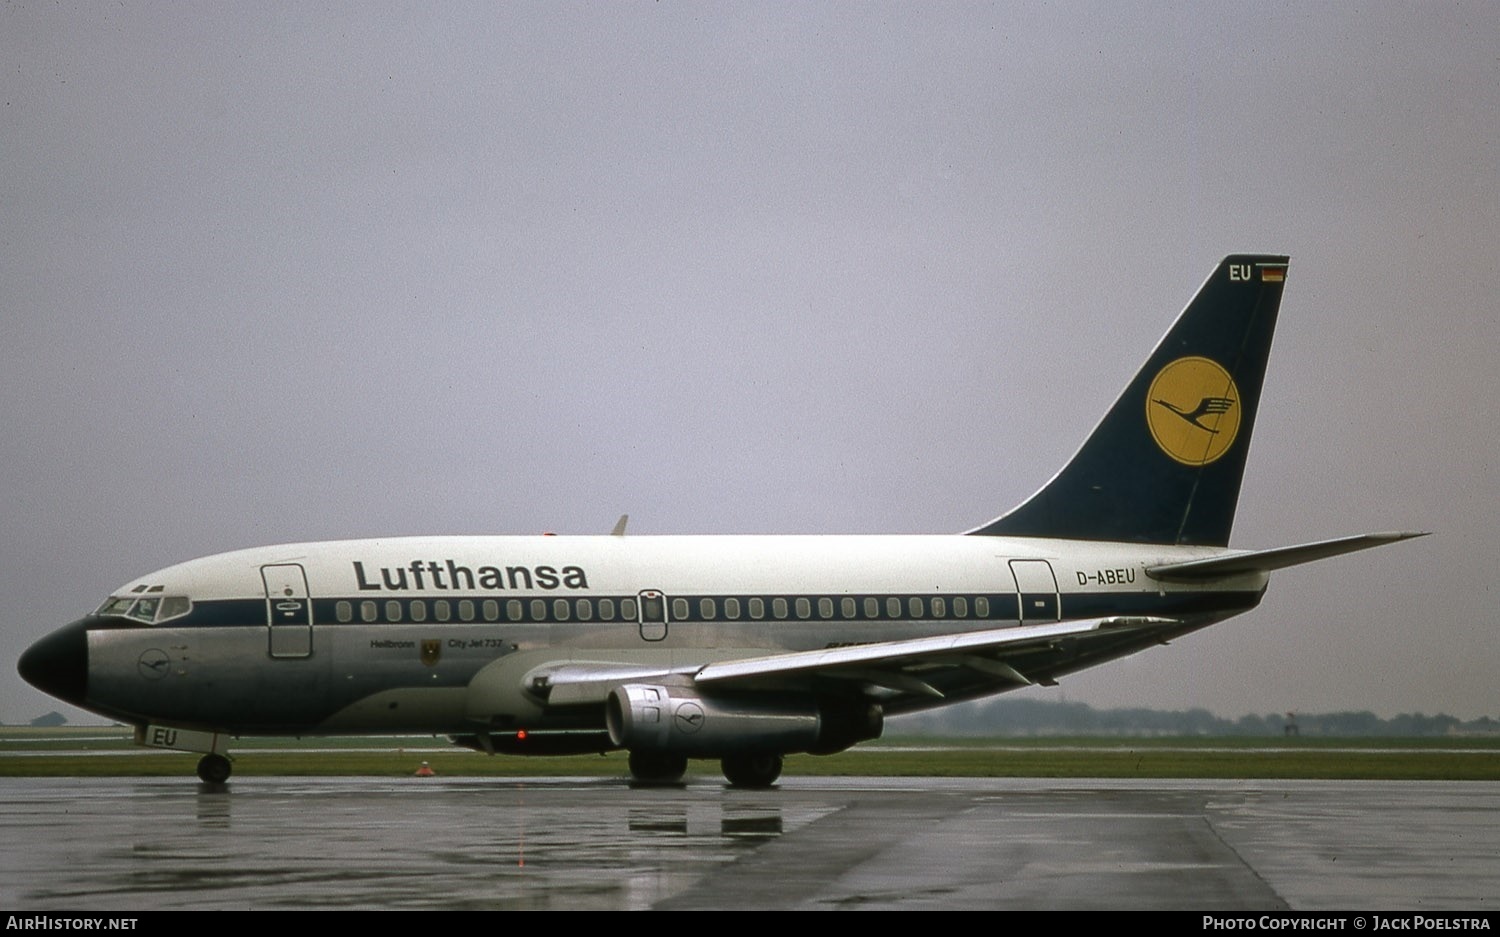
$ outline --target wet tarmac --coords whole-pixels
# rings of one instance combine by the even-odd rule
[[[1500,891],[1500,784],[1419,782],[1095,781],[788,778],[774,791],[740,792],[708,778],[669,788],[631,788],[622,781],[591,779],[245,779],[215,790],[186,779],[119,780],[0,778],[0,906],[17,911],[120,911],[170,909],[1162,909],[1242,913],[1284,910],[1494,911]]]

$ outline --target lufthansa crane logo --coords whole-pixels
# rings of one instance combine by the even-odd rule
[[[705,713],[697,703],[686,701],[681,704],[675,712],[674,721],[678,730],[684,734],[694,734],[702,728],[705,720]]]
[[[166,652],[157,648],[153,648],[140,653],[137,664],[139,674],[147,680],[158,680],[166,676],[170,669],[170,658]]]
[[[1153,380],[1146,396],[1146,418],[1152,437],[1163,452],[1176,461],[1191,466],[1206,466],[1221,457],[1233,445],[1240,423],[1240,403],[1238,389],[1229,373],[1215,361],[1195,356],[1177,359],[1164,367]]]

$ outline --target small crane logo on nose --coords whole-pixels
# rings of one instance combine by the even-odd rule
[[[155,680],[160,679],[168,673],[170,666],[170,659],[166,652],[160,649],[152,648],[143,652],[138,659],[138,671],[140,675],[149,680]]]

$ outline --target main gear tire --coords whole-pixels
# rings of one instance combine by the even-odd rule
[[[783,767],[783,757],[779,754],[770,753],[733,755],[723,758],[721,762],[723,773],[731,786],[754,789],[763,789],[771,787],[779,778]]]
[[[674,784],[680,781],[684,775],[687,767],[687,756],[678,754],[648,751],[644,750],[632,750],[629,754],[629,768],[634,782],[642,784],[654,784],[659,785]]]

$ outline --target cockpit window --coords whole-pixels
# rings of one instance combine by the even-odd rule
[[[134,606],[128,613],[128,617],[149,623],[154,621],[161,599],[154,597],[146,597],[138,600]]]
[[[111,597],[96,611],[97,615],[125,616],[135,620],[149,624],[168,621],[188,614],[192,608],[191,600],[185,596],[153,596],[137,597],[133,595],[125,597]]]
[[[96,614],[101,615],[124,615],[134,601],[134,597],[111,597],[102,604]]]
[[[157,617],[158,622],[162,622],[185,615],[191,610],[191,602],[187,596],[167,596],[161,599],[161,605]]]

